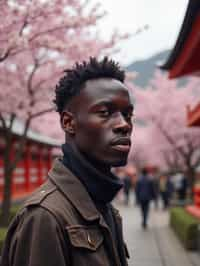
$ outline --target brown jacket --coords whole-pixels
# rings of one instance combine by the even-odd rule
[[[78,179],[57,159],[52,169],[49,173],[49,178],[30,198],[11,224],[7,236],[3,249],[1,266],[127,266],[126,258],[128,255],[127,246],[123,245],[123,257],[120,262],[119,256],[109,228],[105,222],[102,216],[97,210],[84,187]],[[117,225],[117,232],[123,243],[121,218],[117,210],[113,208],[113,215]]]

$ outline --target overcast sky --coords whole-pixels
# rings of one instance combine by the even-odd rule
[[[149,25],[149,29],[144,31],[134,36],[120,44],[121,53],[113,57],[118,60],[123,64],[126,65],[134,61],[146,58],[156,53],[173,47],[180,29],[188,3],[188,0],[125,0],[100,0],[102,8],[108,12],[107,16],[100,24],[100,29],[107,38],[113,29],[118,28],[122,33],[126,32],[134,34],[137,30],[147,24]]]

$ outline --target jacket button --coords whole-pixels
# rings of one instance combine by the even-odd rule
[[[90,246],[93,247],[95,246],[91,239],[89,234],[87,234],[87,239]]]

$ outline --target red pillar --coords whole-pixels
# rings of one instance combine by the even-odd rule
[[[52,166],[52,148],[50,147],[48,147],[48,153],[47,166],[47,167],[49,171]]]
[[[15,184],[14,180],[15,176],[13,172],[11,179],[11,193],[12,195],[11,196],[14,194],[16,189],[15,188]],[[12,161],[14,157],[14,150],[15,140],[13,140],[11,144],[11,149],[9,157],[10,160]]]
[[[30,146],[31,145],[27,144],[25,152],[24,163],[24,169],[25,185],[25,191],[29,191],[30,187],[30,154],[31,156],[30,151]]]
[[[38,154],[37,159],[38,157],[37,168],[37,185],[39,186],[41,185],[43,181],[42,180],[42,163],[43,153],[42,155],[43,151],[43,148],[39,146],[38,147]]]
[[[195,186],[194,191],[194,203],[197,208],[200,208],[200,186]]]

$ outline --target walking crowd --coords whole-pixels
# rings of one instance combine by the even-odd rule
[[[123,193],[123,199],[125,205],[129,205],[130,201],[131,195],[134,194],[135,201],[135,205],[139,207],[141,211],[141,215],[142,219],[141,224],[144,229],[147,228],[148,222],[149,213],[151,202],[153,202],[155,209],[159,209],[159,202],[161,202],[161,209],[166,210],[172,204],[173,200],[184,204],[187,198],[188,184],[186,176],[180,173],[176,175],[161,174],[159,175],[146,168],[141,169],[137,174],[135,170],[130,171],[129,169],[118,168],[117,172],[118,176],[122,178],[124,182]]]

